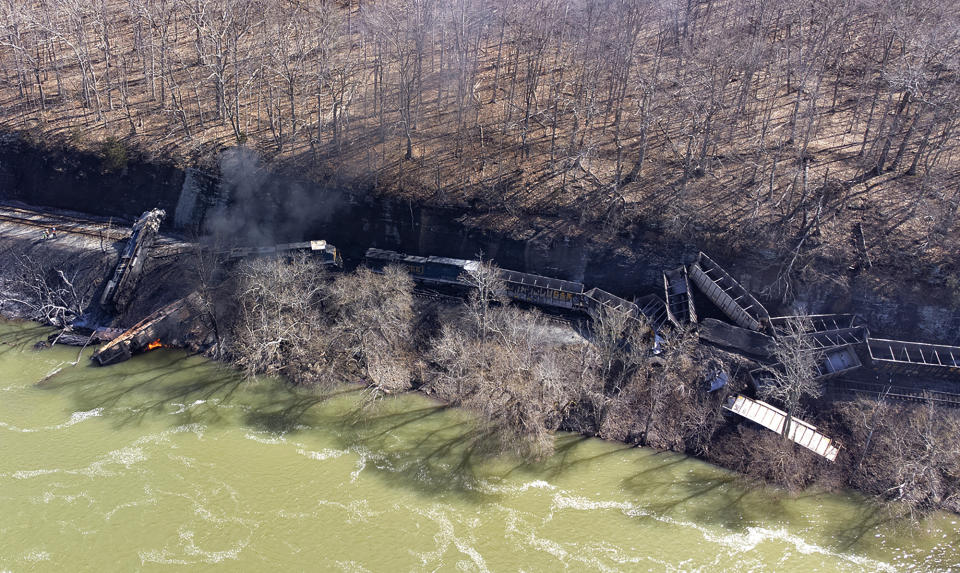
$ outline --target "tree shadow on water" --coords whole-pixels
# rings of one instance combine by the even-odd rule
[[[19,352],[40,341],[46,341],[47,335],[52,331],[51,327],[35,324],[8,332],[0,337],[0,354],[11,352]]]
[[[621,486],[625,492],[636,497],[638,505],[651,512],[660,515],[680,515],[682,519],[698,523],[721,526],[732,531],[742,531],[755,522],[774,520],[785,514],[782,506],[774,501],[765,499],[761,502],[751,497],[751,490],[740,476],[705,464],[697,464],[682,471],[682,465],[692,463],[691,457],[678,454],[659,452],[646,458],[651,466],[637,472],[621,481]],[[654,464],[653,458],[664,456],[663,462]]]
[[[434,403],[420,407],[408,408],[382,404],[372,407],[358,400],[350,407],[339,411],[325,420],[335,432],[340,447],[358,452],[367,458],[364,471],[371,471],[394,487],[403,487],[428,497],[451,497],[471,503],[491,502],[499,497],[485,486],[485,473],[480,469],[498,450],[497,437],[460,412],[451,412],[447,406]]]
[[[222,414],[214,407],[196,409],[185,406],[216,400],[219,405],[230,402],[243,381],[237,373],[227,368],[211,368],[210,364],[185,353],[170,353],[152,357],[150,362],[138,361],[120,366],[99,367],[88,365],[75,370],[67,365],[63,371],[43,383],[42,389],[69,396],[75,404],[74,409],[87,411],[100,408],[108,411],[107,419],[117,427],[137,425],[149,417],[168,416],[171,425],[200,422],[211,424],[220,421]]]
[[[544,460],[520,462],[499,477],[506,478],[518,472],[526,472],[547,479],[554,479],[559,478],[585,465],[635,449],[635,445],[622,443],[605,443],[604,451],[591,455],[584,455],[579,451],[583,448],[588,448],[598,439],[579,434],[567,433],[555,437],[553,454]]]

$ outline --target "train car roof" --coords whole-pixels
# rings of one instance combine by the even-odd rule
[[[504,280],[511,283],[534,286],[579,294],[584,292],[584,284],[577,282],[569,281],[548,277],[505,269],[501,269],[501,275]]]
[[[420,256],[403,254],[395,251],[375,248],[369,248],[366,252],[366,258],[385,259],[391,261],[423,264],[424,263],[430,263],[451,265],[469,269],[473,268],[476,264],[476,261],[446,257],[430,256],[426,257]]]

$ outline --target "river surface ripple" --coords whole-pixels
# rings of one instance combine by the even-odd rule
[[[133,570],[316,571],[853,571],[949,570],[960,563],[960,532],[957,515],[935,514],[919,528],[910,528],[857,496],[809,492],[791,498],[773,489],[748,487],[730,473],[691,458],[571,435],[558,435],[556,456],[535,465],[504,458],[488,460],[475,451],[470,418],[416,395],[398,396],[364,408],[359,388],[345,387],[328,400],[270,379],[246,382],[220,366],[180,352],[160,350],[108,368],[94,368],[85,358],[38,386],[46,374],[76,359],[77,349],[30,350],[48,331],[33,325],[0,323],[0,571],[129,571]]]

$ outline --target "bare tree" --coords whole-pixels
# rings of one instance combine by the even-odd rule
[[[389,393],[408,389],[412,384],[413,344],[412,335],[413,305],[413,281],[403,267],[389,265],[380,275],[362,267],[354,273],[337,277],[332,286],[329,299],[334,320],[333,329],[337,338],[337,347],[344,356],[357,362],[370,383],[380,392]]]
[[[488,318],[491,306],[496,303],[502,305],[508,302],[505,293],[506,287],[499,267],[491,259],[484,260],[481,252],[478,261],[471,262],[459,278],[461,282],[471,287],[468,304],[466,308],[475,326],[477,336],[482,340],[486,339],[488,328]]]
[[[608,394],[615,395],[620,392],[627,380],[640,368],[645,364],[653,332],[643,314],[634,315],[625,309],[614,308],[606,305],[600,305],[591,311],[591,340],[598,357],[598,373]]]
[[[99,283],[91,282],[80,276],[80,266],[62,267],[45,264],[36,258],[21,253],[14,255],[14,266],[4,290],[3,302],[22,306],[26,311],[29,318],[62,329],[66,328],[84,312],[93,298],[95,290]]]
[[[472,332],[446,324],[430,358],[440,367],[429,389],[441,398],[463,406],[479,414],[484,434],[493,434],[501,450],[512,451],[524,457],[541,458],[553,451],[553,431],[558,428],[577,396],[575,388],[581,363],[579,351],[552,342],[546,334],[541,316],[511,307],[494,307],[488,314],[488,335],[484,340]]]
[[[788,437],[792,418],[798,415],[803,399],[820,397],[823,392],[822,383],[816,379],[818,362],[822,359],[822,353],[814,346],[812,338],[807,334],[812,330],[810,320],[804,315],[798,315],[785,321],[777,333],[777,343],[771,357],[776,363],[763,369],[768,375],[766,382],[761,385],[759,392],[764,399],[774,400],[782,404],[787,415],[782,434]]]
[[[329,344],[321,303],[326,290],[325,268],[306,256],[298,256],[289,261],[278,258],[261,258],[241,262],[236,270],[238,285],[237,295],[239,310],[232,332],[230,355],[249,377],[264,374],[285,374],[298,381],[318,383],[324,368],[317,363],[324,362]]]
[[[932,400],[917,405],[877,403],[871,400],[862,399],[844,404],[838,411],[849,432],[851,443],[862,447],[863,455],[857,460],[849,459],[848,478],[851,485],[902,505],[915,518],[930,510],[942,507],[957,508],[960,504],[960,437],[960,419],[954,409],[935,406]]]

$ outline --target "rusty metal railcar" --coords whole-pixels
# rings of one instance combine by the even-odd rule
[[[762,331],[768,329],[770,322],[770,316],[766,309],[744,287],[708,256],[700,251],[696,262],[690,268],[690,277],[700,290],[713,302],[732,320],[741,327],[756,331]]]
[[[464,274],[476,269],[480,261],[431,256],[427,257],[408,255],[388,250],[371,248],[366,251],[365,261],[368,266],[377,271],[381,271],[387,266],[393,264],[405,267],[416,281],[428,284],[445,284],[467,287],[471,286],[462,278]],[[504,284],[504,294],[510,298],[539,305],[568,309],[584,309],[584,284],[577,282],[563,280],[505,269],[500,269],[500,277]]]
[[[671,323],[680,328],[689,323],[697,324],[698,320],[695,308],[686,267],[682,266],[670,271],[663,271],[664,295],[664,300],[666,304],[667,316]]]
[[[892,372],[912,376],[928,376],[939,378],[960,379],[960,347],[872,338],[867,338],[867,346],[871,362],[876,367]]]

